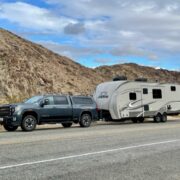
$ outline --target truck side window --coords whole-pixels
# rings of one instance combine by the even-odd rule
[[[76,104],[80,104],[84,105],[93,104],[93,100],[92,99],[87,97],[88,98],[84,97],[73,97],[72,100],[73,98],[73,103]]]
[[[153,99],[162,99],[162,90],[160,89],[153,89]]]
[[[176,86],[171,86],[171,91],[176,91]]]
[[[130,93],[129,95],[129,99],[132,100],[136,100],[137,98],[137,97],[136,93]]]
[[[47,99],[48,100],[48,104],[45,105],[54,105],[54,101],[53,96],[47,96],[43,99]]]
[[[54,96],[54,104],[57,105],[68,105],[69,104],[66,96]]]

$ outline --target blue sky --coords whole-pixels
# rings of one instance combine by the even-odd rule
[[[16,33],[21,36],[32,41],[40,44],[62,55],[65,55],[82,64],[89,67],[96,67],[102,65],[108,65],[133,62],[143,65],[152,66],[156,68],[163,68],[180,71],[180,0],[135,0],[78,0],[74,1],[60,0],[0,0],[0,27],[4,28]]]

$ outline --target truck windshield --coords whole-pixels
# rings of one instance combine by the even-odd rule
[[[29,104],[33,103],[31,104],[39,102],[42,98],[43,100],[43,96],[35,96],[31,98],[26,100],[26,101],[23,102],[28,104],[31,103]]]

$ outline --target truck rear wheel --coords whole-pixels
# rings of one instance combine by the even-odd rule
[[[21,127],[23,131],[33,131],[36,127],[37,121],[35,117],[31,115],[28,115],[24,117],[21,124]]]
[[[64,128],[68,128],[72,126],[72,123],[62,123],[62,125]]]
[[[158,123],[162,121],[162,116],[159,112],[154,118],[154,122]]]
[[[82,114],[82,115],[79,123],[81,127],[90,127],[92,120],[92,118],[90,114],[86,113]]]
[[[17,130],[18,126],[14,126],[5,124],[3,124],[4,129],[7,131],[13,131]]]

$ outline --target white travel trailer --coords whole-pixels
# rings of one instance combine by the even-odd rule
[[[121,80],[116,79],[115,81],[102,83],[103,84],[98,85],[94,94],[94,98],[100,111],[100,119],[111,120],[124,120],[131,119],[134,123],[139,122],[143,122],[145,118],[154,118],[154,122],[167,122],[167,115],[175,115],[180,114],[180,85],[174,84],[150,83],[144,79],[140,79],[133,81]]]

